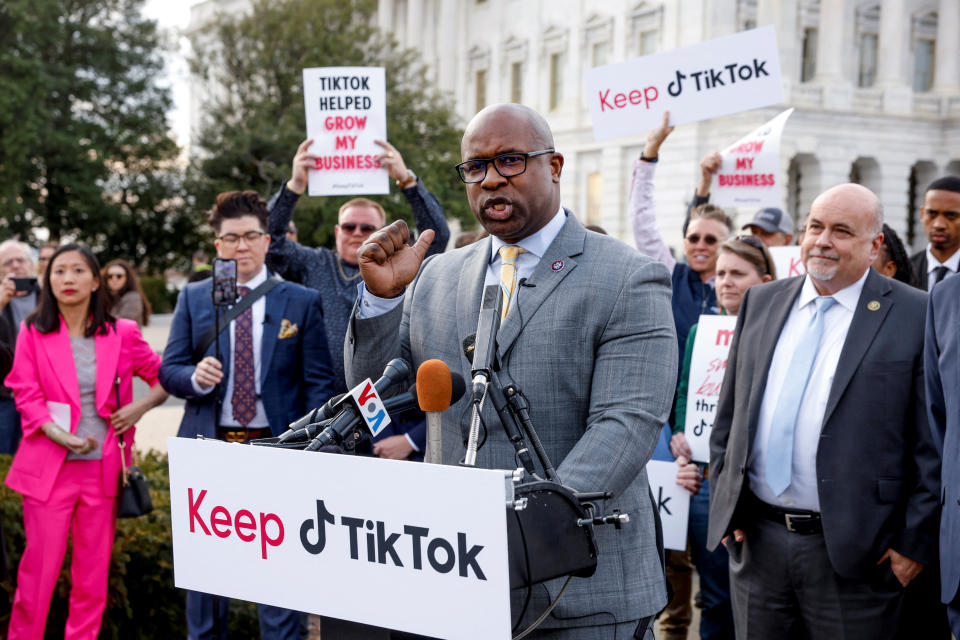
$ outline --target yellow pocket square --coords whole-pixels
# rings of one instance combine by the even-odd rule
[[[284,339],[296,336],[298,333],[298,325],[292,323],[287,319],[282,319],[281,324],[280,331],[278,335],[278,339]]]

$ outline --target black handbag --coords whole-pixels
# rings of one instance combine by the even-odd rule
[[[121,481],[118,494],[118,518],[132,518],[146,515],[153,510],[153,504],[149,492],[147,480],[138,463],[136,449],[132,448],[132,465],[127,468],[125,458],[125,443],[121,434],[118,438],[118,445],[120,449],[122,470]],[[117,407],[120,407],[119,388],[120,377],[116,378],[116,388]]]

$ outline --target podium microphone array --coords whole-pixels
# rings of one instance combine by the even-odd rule
[[[408,380],[412,369],[406,361],[398,358],[390,361],[381,376],[373,385],[376,395],[382,399],[382,407],[388,413],[395,413],[418,407],[427,413],[428,431],[428,456],[432,452],[440,456],[440,413],[458,400],[465,393],[465,384],[461,375],[451,372],[446,364],[439,360],[430,360],[423,363],[417,372],[417,382],[402,393],[383,398],[391,388]],[[279,436],[252,440],[251,445],[312,451],[342,452],[346,441],[367,424],[353,399],[367,384],[363,383],[350,392],[332,397],[322,406],[314,409],[289,425],[288,430]],[[431,446],[431,437],[435,445]]]

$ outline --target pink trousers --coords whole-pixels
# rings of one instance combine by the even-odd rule
[[[26,547],[19,566],[17,587],[8,632],[8,639],[42,640],[50,602],[66,551],[68,535],[72,537],[71,592],[69,602],[69,613],[64,634],[65,640],[97,639],[106,602],[108,573],[116,520],[116,497],[105,497],[101,477],[101,461],[65,461],[60,471],[49,500],[42,502],[24,495],[23,506]]]

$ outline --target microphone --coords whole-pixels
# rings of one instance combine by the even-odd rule
[[[308,426],[325,421],[335,416],[340,409],[339,404],[343,398],[347,396],[346,392],[332,397],[322,407],[313,409],[299,419],[289,424],[288,430],[279,436],[277,440],[278,443],[293,441],[300,439],[305,435],[308,437],[312,437],[317,434],[308,432]]]
[[[326,422],[322,432],[312,440],[305,450],[310,451],[317,451],[326,446],[338,445],[364,420],[351,402],[345,406],[338,416]],[[418,405],[418,388],[415,383],[408,391],[385,400],[382,405],[388,413],[400,412]],[[448,405],[458,401],[465,391],[465,385],[462,377],[447,370],[448,384],[451,388]],[[425,384],[436,384],[433,379],[428,379]]]
[[[496,359],[496,335],[499,329],[502,304],[502,293],[499,285],[494,284],[485,287],[481,303],[474,347],[471,373],[472,379],[472,401],[476,404],[480,402],[490,378]]]
[[[437,359],[431,359],[422,363],[417,372],[417,393],[419,407],[425,412],[427,424],[426,463],[439,464],[442,458],[442,433],[441,412],[449,408],[453,391],[452,379],[449,367],[445,362]]]
[[[407,379],[411,372],[410,365],[403,359],[395,358],[387,364],[380,378],[373,384],[378,395],[383,395],[390,387]],[[311,421],[308,420],[305,427],[298,429],[288,437],[286,441],[294,437],[311,437],[310,432]],[[345,403],[336,418],[341,418],[346,414],[359,415],[355,406],[351,403]],[[332,402],[329,401],[317,411],[321,411]],[[302,422],[306,416],[296,422]]]

